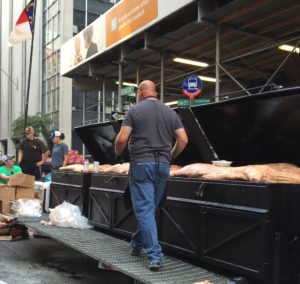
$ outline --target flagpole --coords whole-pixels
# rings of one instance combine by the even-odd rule
[[[31,42],[30,57],[29,64],[28,79],[26,96],[26,100],[24,118],[24,131],[27,125],[28,115],[28,106],[30,89],[31,75],[32,64],[33,46],[34,40],[35,28],[36,14],[37,0],[35,0],[34,3],[33,21],[32,26],[32,35]]]

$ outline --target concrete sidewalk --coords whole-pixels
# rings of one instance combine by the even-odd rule
[[[114,271],[103,270],[98,268],[98,262],[93,259],[51,239],[45,238],[32,238],[28,240],[10,241],[0,241],[0,284],[2,284],[1,281],[8,284],[48,284],[52,283],[81,284],[114,284],[112,283],[132,284],[134,280],[127,276]]]

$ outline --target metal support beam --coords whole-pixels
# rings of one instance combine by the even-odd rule
[[[220,75],[219,71],[220,61],[220,28],[221,27],[217,26],[216,31],[216,56],[215,73],[216,77],[215,92],[215,101],[219,101],[220,89]]]
[[[101,120],[101,106],[100,108],[101,104],[101,91],[98,90],[98,95],[97,106],[98,122],[102,121]]]
[[[137,86],[139,86],[140,80],[140,66],[138,63],[136,71],[136,82]],[[138,97],[136,94],[136,102],[138,102]]]
[[[165,90],[165,56],[163,51],[161,54],[161,76],[160,80],[161,84],[160,89],[160,99],[163,103],[164,102]]]
[[[235,79],[221,64],[219,66],[232,80],[239,86],[249,95],[251,95],[251,94],[242,84],[238,82],[239,81]]]
[[[102,85],[102,105],[103,107],[102,112],[103,116],[102,117],[102,121],[105,122],[106,120],[106,82],[105,78],[103,78]]]
[[[82,125],[86,124],[85,123],[86,117],[86,112],[85,114],[86,108],[86,97],[87,91],[85,91],[87,90],[83,91],[83,106],[82,121]],[[85,146],[86,145],[82,144],[82,151],[84,158],[85,156]]]
[[[117,110],[118,112],[122,112],[123,108],[122,103],[122,98],[121,93],[123,82],[123,67],[121,63],[119,63],[118,82],[119,80],[118,91],[118,103]]]
[[[262,93],[265,88],[273,79],[285,63],[288,59],[291,56],[298,46],[300,42],[300,40],[299,40],[294,47],[292,51],[288,54],[277,68],[269,79],[261,89],[259,92],[259,94]]]

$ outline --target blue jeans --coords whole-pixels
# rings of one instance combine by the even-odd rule
[[[138,224],[137,231],[132,235],[131,245],[133,249],[145,249],[145,253],[150,261],[160,261],[162,254],[161,247],[158,242],[157,229],[155,217],[155,212],[160,202],[164,195],[165,190],[170,171],[169,164],[165,163],[144,162],[142,163],[138,163],[131,165],[130,169],[129,182],[133,208]]]

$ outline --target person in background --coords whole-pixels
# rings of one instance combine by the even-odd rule
[[[34,129],[30,126],[27,126],[24,131],[26,138],[21,142],[20,147],[18,153],[18,157],[19,165],[21,168],[23,173],[35,176],[36,181],[41,179],[41,174],[40,167],[45,160],[46,162],[48,150],[44,142],[40,139],[35,137]]]
[[[115,152],[117,156],[121,155],[128,144],[128,148],[130,156],[129,185],[133,208],[138,224],[137,231],[133,234],[131,242],[132,254],[134,256],[145,254],[148,259],[148,266],[151,271],[159,270],[161,265],[162,252],[161,247],[158,242],[157,229],[155,217],[155,212],[164,195],[168,178],[170,173],[170,162],[178,155],[182,152],[188,142],[187,136],[181,121],[176,113],[157,98],[154,82],[147,80],[140,84],[137,92],[139,103],[129,109],[126,114],[123,123],[115,141]],[[176,142],[172,148],[173,138]]]
[[[9,155],[7,154],[2,156],[2,160],[4,164],[4,165],[0,167],[0,184],[4,184],[6,185],[8,181],[10,176],[17,173],[22,173],[22,169],[19,166],[15,165],[14,164],[14,160],[15,156]]]
[[[53,170],[57,170],[61,167],[67,165],[68,155],[68,146],[62,141],[65,137],[64,133],[62,133],[59,131],[53,131],[51,135],[52,136],[52,140],[54,144],[53,146],[52,153],[51,169]]]
[[[93,32],[94,34],[93,27],[94,26],[89,26],[83,33],[84,40],[85,46],[85,47],[87,50],[86,54],[86,58],[87,58],[98,52],[98,48],[96,43],[92,41],[93,37]]]

